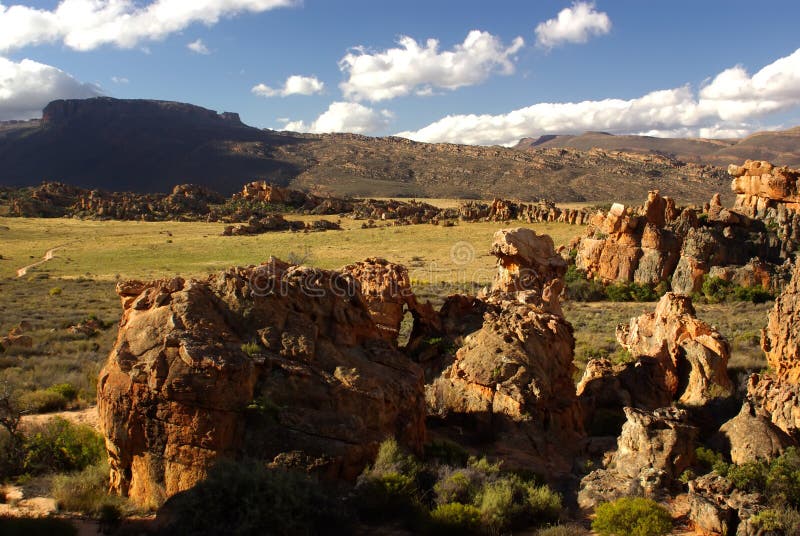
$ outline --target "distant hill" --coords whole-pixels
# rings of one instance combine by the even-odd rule
[[[154,192],[167,191],[176,183],[196,183],[229,195],[247,181],[262,179],[280,185],[339,194],[374,196],[547,198],[560,202],[581,201],[642,200],[650,189],[658,188],[684,202],[704,202],[716,191],[730,197],[729,178],[722,168],[683,162],[642,148],[574,149],[552,146],[557,137],[522,150],[498,147],[419,143],[395,137],[377,138],[345,134],[315,135],[263,130],[244,125],[236,113],[219,113],[189,104],[144,100],[120,100],[105,97],[83,100],[54,101],[45,108],[42,120],[0,123],[0,185],[30,185],[49,180],[114,191]],[[734,145],[711,140],[687,140],[732,152]],[[722,165],[762,155],[754,145],[752,155],[731,154]],[[623,138],[604,134],[591,134],[597,138]]]
[[[546,148],[572,148],[582,150],[597,148],[605,150],[668,155],[682,161],[722,166],[748,159],[756,159],[767,160],[778,165],[800,166],[800,126],[788,130],[759,132],[742,139],[662,138],[647,136],[623,135],[614,135],[602,132],[588,132],[578,135],[548,135],[537,138],[524,138],[514,147],[523,150],[538,150]]]

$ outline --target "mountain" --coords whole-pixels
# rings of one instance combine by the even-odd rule
[[[32,185],[48,179],[88,188],[99,188],[116,191],[163,192],[180,183],[196,183],[229,195],[247,181],[262,179],[279,185],[337,194],[368,196],[462,197],[483,198],[498,196],[525,199],[543,197],[561,202],[578,201],[639,200],[655,187],[683,202],[702,202],[718,191],[729,197],[729,178],[722,168],[679,161],[672,157],[641,150],[572,149],[545,145],[520,150],[512,148],[420,143],[396,137],[376,138],[347,134],[310,135],[257,129],[243,124],[236,113],[219,113],[189,104],[146,100],[119,100],[105,97],[82,100],[53,101],[44,110],[42,120],[0,123],[0,185]],[[741,162],[745,158],[731,153],[730,161]]]
[[[800,166],[800,126],[788,130],[759,132],[742,139],[668,138],[628,135],[614,135],[603,132],[588,132],[578,135],[547,135],[536,138],[523,138],[514,148],[524,150],[539,150],[547,148],[570,148],[582,150],[589,150],[595,148],[611,151],[620,151],[644,154],[661,154],[671,156],[682,161],[720,166],[749,159],[767,160],[777,165]]]

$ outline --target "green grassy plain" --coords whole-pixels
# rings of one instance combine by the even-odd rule
[[[323,268],[336,268],[374,255],[408,266],[417,295],[438,305],[451,292],[475,292],[492,279],[495,259],[488,252],[494,231],[508,226],[501,223],[464,223],[451,227],[427,225],[389,226],[362,230],[362,221],[343,219],[343,230],[312,233],[275,232],[256,236],[222,237],[223,223],[89,221],[70,219],[34,219],[0,218],[0,336],[23,320],[30,322],[34,348],[0,353],[0,382],[7,382],[17,393],[46,388],[65,381],[77,387],[87,402],[94,398],[94,380],[113,343],[121,310],[114,288],[115,279],[150,279],[174,276],[198,277],[236,265],[258,264],[267,260],[270,255]],[[579,371],[591,357],[615,356],[618,350],[614,334],[616,325],[655,308],[655,303],[565,303],[565,316],[574,325],[576,342],[575,361]],[[698,316],[716,326],[732,345],[731,367],[752,370],[767,366],[758,344],[758,330],[766,324],[771,304],[730,303],[713,305],[697,304]],[[556,245],[564,244],[583,231],[582,227],[556,223],[525,225],[553,237]],[[70,334],[65,328],[94,315],[109,326],[90,338]],[[41,259],[46,250],[61,246],[52,259],[30,270],[24,277],[16,277],[16,270]],[[308,221],[319,217],[290,217]]]
[[[45,272],[51,277],[75,278],[80,277],[102,280],[137,278],[148,279],[172,276],[200,276],[236,265],[260,264],[272,255],[285,260],[297,260],[321,268],[334,269],[371,256],[377,256],[409,266],[414,280],[422,282],[435,282],[474,275],[482,284],[490,280],[495,260],[488,253],[494,231],[508,226],[501,223],[463,223],[450,227],[430,225],[388,226],[362,230],[362,221],[342,219],[343,231],[309,232],[278,232],[252,236],[221,237],[224,224],[185,222],[133,222],[60,219],[0,218],[0,278],[15,278],[17,269],[40,260],[47,250],[62,246],[51,260],[33,269],[30,273]],[[542,223],[525,226],[552,236],[556,244],[563,244],[582,232],[582,227],[560,223]],[[306,221],[321,219],[316,217],[297,216],[288,218]]]

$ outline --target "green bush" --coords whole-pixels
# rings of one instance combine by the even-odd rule
[[[89,426],[73,424],[61,418],[54,418],[44,424],[38,426],[26,434],[23,443],[24,457],[22,467],[23,472],[33,475],[55,472],[67,472],[81,470],[100,461],[105,456],[104,439]]]
[[[785,508],[770,509],[764,510],[753,516],[752,521],[756,529],[759,529],[759,534],[770,533],[774,534],[795,535],[800,534],[800,512],[794,509]]]
[[[376,475],[362,476],[359,480],[355,489],[355,503],[360,517],[366,521],[373,522],[389,519],[403,519],[408,522],[415,522],[422,514],[422,507],[419,500],[420,494],[415,481],[412,477],[395,472],[387,472]]]
[[[481,512],[483,523],[493,532],[502,532],[507,530],[523,528],[532,525],[556,521],[561,511],[561,498],[546,486],[537,486],[531,482],[527,482],[515,475],[507,475],[486,484],[480,493],[477,504]]]
[[[584,272],[579,271],[572,263],[565,274],[565,285],[567,298],[571,300],[584,302],[601,301],[606,299],[606,291],[605,287],[601,282],[594,280],[588,280]]]
[[[42,389],[23,393],[19,396],[18,405],[27,413],[45,413],[64,410],[68,406],[69,400],[59,393],[48,389]]]
[[[672,529],[672,522],[669,512],[653,500],[637,497],[627,497],[599,505],[596,510],[596,515],[591,527],[601,536],[662,536],[670,533]]]
[[[724,476],[727,472],[729,464],[726,463],[723,454],[701,446],[696,448],[695,452],[699,469],[701,470],[701,474],[705,474],[713,470]]]
[[[58,394],[68,401],[73,401],[77,399],[78,393],[78,389],[73,385],[69,383],[61,383],[50,386],[47,390]]]
[[[438,505],[430,514],[431,522],[434,534],[473,534],[478,533],[481,525],[481,513],[478,508],[470,504],[463,504],[456,502]]]
[[[701,295],[707,303],[719,303],[735,301],[747,301],[758,304],[766,302],[774,299],[774,295],[760,286],[752,287],[743,287],[717,277],[713,277],[706,275],[704,277],[701,289]]]
[[[209,471],[208,477],[191,489],[169,498],[162,511],[166,526],[163,534],[200,536],[221,534],[232,535],[251,535],[268,533],[278,535],[345,534],[350,533],[350,521],[342,504],[317,481],[303,473],[279,469],[269,469],[260,463],[221,461]]]
[[[123,501],[118,497],[109,495],[109,466],[103,461],[89,466],[78,472],[56,475],[51,481],[51,492],[58,505],[59,509],[88,515],[108,517],[111,509],[119,510]]]

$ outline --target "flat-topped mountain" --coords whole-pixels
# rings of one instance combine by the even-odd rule
[[[547,148],[569,148],[581,150],[599,149],[649,154],[661,154],[671,156],[682,161],[721,166],[747,159],[769,160],[779,165],[800,166],[800,126],[788,130],[758,132],[742,139],[672,138],[663,138],[648,136],[624,135],[614,135],[603,132],[588,132],[578,135],[547,135],[536,138],[523,138],[514,148],[535,151]]]
[[[560,202],[643,198],[650,189],[660,189],[682,202],[704,202],[716,191],[727,193],[729,178],[723,169],[695,163],[684,163],[668,155],[601,149],[576,149],[542,146],[524,150],[498,147],[419,143],[396,137],[376,138],[345,134],[310,135],[258,129],[242,123],[237,114],[217,112],[189,104],[148,100],[121,100],[103,97],[90,99],[53,101],[44,109],[42,120],[0,123],[0,185],[33,185],[45,180],[60,181],[87,188],[100,188],[113,191],[162,192],[177,183],[195,183],[229,195],[246,182],[263,179],[278,185],[332,193],[365,196],[399,196],[548,198]],[[730,161],[742,161],[742,157],[731,156]]]

